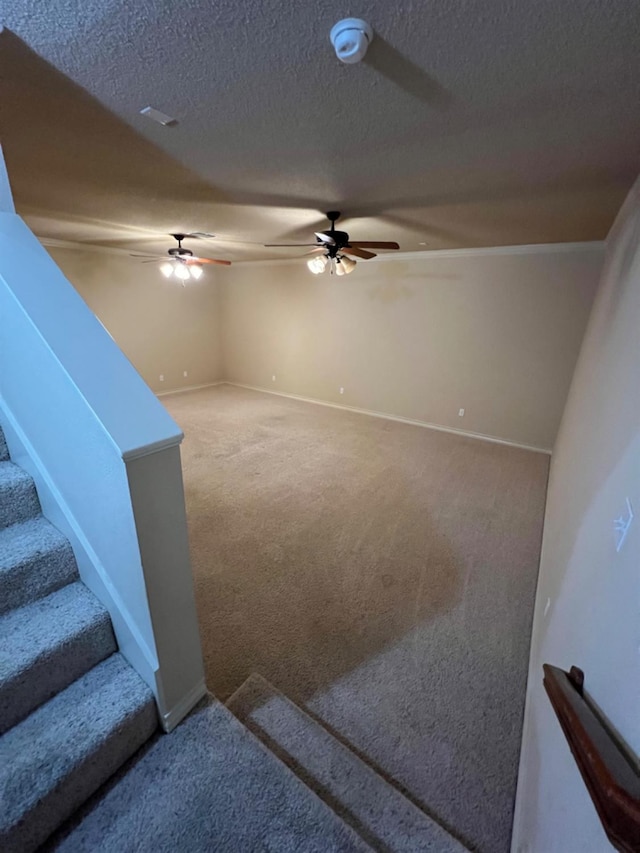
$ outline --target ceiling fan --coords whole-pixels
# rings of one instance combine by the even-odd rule
[[[399,249],[399,244],[395,242],[373,241],[351,241],[348,232],[335,230],[335,224],[341,214],[337,211],[330,211],[326,215],[332,225],[329,229],[321,232],[315,232],[316,242],[299,244],[265,244],[265,247],[314,247],[308,254],[313,254],[317,256],[308,261],[307,265],[313,274],[320,274],[328,268],[330,272],[339,275],[349,274],[355,267],[357,262],[353,258],[368,259],[376,257],[376,253],[368,250],[373,249],[384,249],[395,250]]]
[[[231,261],[195,256],[192,251],[183,247],[181,242],[187,238],[200,239],[209,238],[215,236],[201,232],[195,232],[190,234],[176,233],[170,235],[177,241],[177,247],[170,248],[167,252],[169,259],[160,265],[160,272],[167,278],[174,276],[182,282],[184,287],[186,281],[192,278],[196,280],[202,276],[203,272],[202,265],[207,264],[230,265]],[[131,257],[144,258],[143,263],[149,263],[161,261],[165,256],[156,256],[132,254]]]

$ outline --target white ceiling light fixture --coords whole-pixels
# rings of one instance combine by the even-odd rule
[[[342,274],[350,274],[355,268],[357,264],[357,261],[345,255],[341,255],[339,258],[339,265],[343,270]]]
[[[313,274],[318,275],[324,272],[326,268],[328,263],[328,258],[323,255],[321,256],[317,256],[307,261],[307,267]]]
[[[189,269],[186,264],[180,262],[176,265],[174,273],[176,277],[183,282],[189,279],[191,274],[190,275]]]
[[[164,262],[160,266],[160,271],[164,277],[169,278],[174,277],[178,279],[184,284],[188,279],[198,280],[202,277],[204,270],[198,263],[189,263],[176,257],[176,260]]]
[[[363,59],[373,38],[373,30],[369,24],[362,19],[352,18],[346,18],[335,24],[330,33],[330,40],[336,53],[337,58],[343,63],[352,64],[359,62]]]

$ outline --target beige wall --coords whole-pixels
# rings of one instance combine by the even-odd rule
[[[640,754],[640,572],[640,185],[636,185],[620,214],[609,239],[607,261],[571,389],[552,462],[534,626],[513,845],[516,853],[592,853],[611,850],[542,686],[542,665],[545,661],[567,669],[575,664],[585,671],[585,689],[636,755]],[[620,551],[615,550],[614,519],[627,515],[626,498],[630,500],[637,516]]]
[[[551,246],[542,251],[433,255],[407,260],[361,263],[350,277],[312,276],[303,259],[296,263],[235,265],[221,281],[224,376],[228,380],[470,431],[547,449],[553,446],[602,263],[602,247],[586,244],[578,249]]]
[[[152,389],[161,392],[218,381],[221,377],[221,361],[219,323],[219,289],[215,276],[206,271],[199,282],[190,282],[183,288],[180,283],[163,277],[155,264],[142,264],[134,258],[101,252],[49,248],[50,254]],[[164,382],[160,382],[159,375],[164,375]]]

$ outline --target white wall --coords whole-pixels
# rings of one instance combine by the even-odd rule
[[[199,282],[191,281],[184,287],[174,279],[167,280],[160,273],[157,264],[142,264],[138,259],[102,252],[49,247],[48,250],[63,272],[110,333],[149,386],[156,392],[164,392],[190,386],[213,383],[221,378],[221,365],[218,286],[214,275],[207,269]]]
[[[611,849],[542,686],[542,664],[546,661],[566,669],[575,664],[585,671],[585,689],[636,755],[640,754],[640,184],[636,184],[610,233],[605,269],[573,381],[552,462],[533,635],[513,842],[513,851],[524,853],[588,853]],[[626,514],[626,498],[630,499],[637,517],[619,554],[614,534],[614,519]]]
[[[221,276],[224,377],[232,381],[456,428],[546,449],[553,446],[601,267],[603,253],[601,244],[422,253],[410,259],[361,262],[350,277],[312,276],[304,262],[237,265]]]

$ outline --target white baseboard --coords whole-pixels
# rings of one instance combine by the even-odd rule
[[[518,448],[548,455],[553,454],[551,449],[538,447],[512,441],[489,435],[444,426],[432,423],[376,411],[346,405],[303,396],[227,380],[216,384],[226,384],[251,390],[329,407],[425,428]]]
[[[207,689],[204,678],[192,688],[171,710],[166,713],[162,714],[161,721],[164,732],[169,733],[173,730],[201,699],[207,695]]]
[[[215,382],[198,385],[188,386],[156,393],[156,397],[162,397],[170,395],[189,392],[217,386],[223,384],[228,384],[223,380],[219,380]]]

